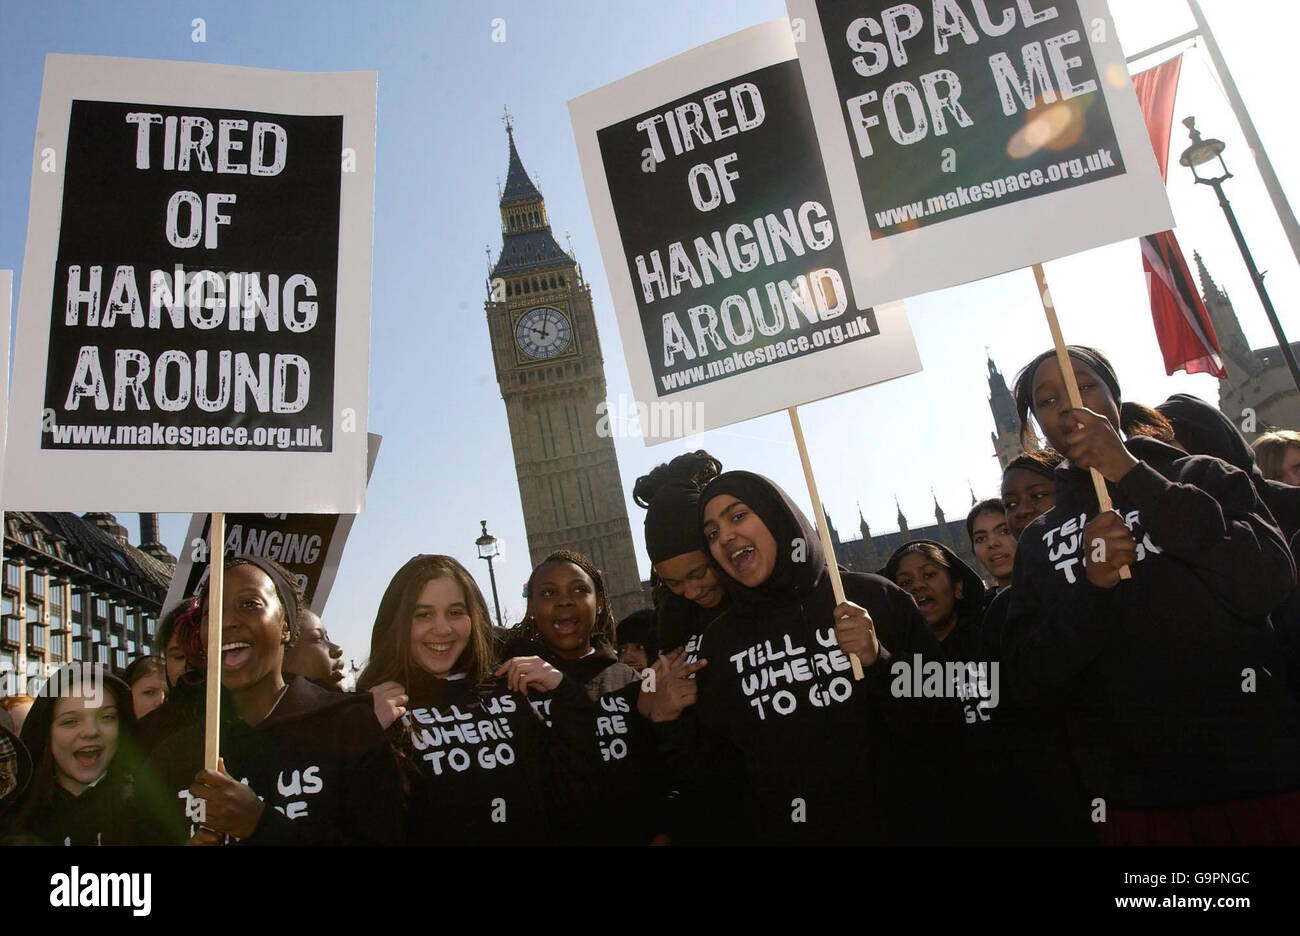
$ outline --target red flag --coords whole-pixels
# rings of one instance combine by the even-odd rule
[[[1143,267],[1146,273],[1156,335],[1163,354],[1167,375],[1182,369],[1190,373],[1207,372],[1226,380],[1218,337],[1172,231],[1166,231],[1141,238]],[[1173,113],[1181,62],[1180,55],[1133,77],[1134,86],[1162,176],[1166,178]]]

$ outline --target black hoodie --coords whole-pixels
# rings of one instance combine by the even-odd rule
[[[408,687],[409,707],[401,722],[398,748],[411,774],[411,796],[407,828],[409,844],[463,845],[546,844],[560,840],[575,777],[580,781],[595,772],[585,730],[575,728],[569,733],[548,731],[525,697],[509,690],[503,679],[493,679],[476,686],[468,678],[444,679],[417,671]],[[547,698],[566,723],[582,717],[581,689],[568,678]]]
[[[1154,440],[1137,436],[1124,444],[1140,463],[1110,489],[1116,509],[1131,528],[1138,547],[1131,578],[1105,590],[1086,581],[1082,528],[1099,508],[1089,473],[1064,463],[1055,471],[1056,506],[1030,524],[1020,538],[1003,647],[1004,668],[1011,691],[1028,700],[1061,691],[1071,696],[1069,724],[1091,790],[1114,808],[1148,809],[1181,808],[1300,789],[1300,754],[1293,705],[1279,681],[1268,614],[1292,589],[1295,575],[1291,554],[1247,474],[1216,458],[1190,455]]]
[[[227,774],[247,784],[267,805],[252,835],[239,844],[258,845],[399,844],[403,838],[404,803],[398,764],[375,716],[370,693],[332,693],[294,675],[270,713],[257,726],[249,726],[236,715],[228,693],[223,689],[220,749]],[[136,798],[143,839],[160,843],[183,844],[193,833],[197,802],[192,804],[188,789],[203,766],[204,726],[198,722],[173,733],[157,746],[136,784]]]
[[[126,811],[131,792],[130,774],[134,768],[134,720],[130,688],[100,665],[68,664],[52,675],[34,701],[22,725],[21,742],[33,766],[30,782],[16,800],[6,806],[0,844],[105,845],[131,844],[134,834]],[[89,676],[88,667],[93,670],[105,689],[112,693],[117,706],[119,725],[115,756],[102,777],[76,795],[65,790],[56,779],[53,763],[46,757],[57,698],[61,692],[74,689]],[[66,675],[77,669],[75,682]]]
[[[999,738],[994,722],[1000,718],[1001,693],[1000,664],[996,666],[983,636],[982,623],[985,588],[979,575],[949,548],[933,540],[914,540],[896,549],[881,573],[894,582],[901,561],[918,542],[938,549],[947,562],[954,590],[959,582],[963,593],[955,602],[956,625],[939,644],[945,663],[961,667],[952,673],[945,669],[943,680],[944,687],[955,691],[962,709],[964,726],[957,741],[943,759],[955,834],[959,841],[975,844],[1007,841],[1008,818],[1016,807],[1017,778],[1008,774],[1006,761],[998,756]]]
[[[1176,436],[1190,454],[1216,457],[1249,474],[1260,497],[1269,510],[1288,543],[1300,532],[1300,488],[1266,479],[1257,466],[1253,451],[1232,421],[1220,411],[1194,396],[1186,394],[1175,394],[1155,408],[1174,424]]]
[[[539,655],[583,689],[587,742],[599,766],[576,801],[575,807],[563,821],[564,840],[576,844],[648,844],[655,835],[665,831],[666,783],[657,753],[657,741],[636,708],[642,677],[632,667],[619,662],[609,643],[598,639],[591,653],[577,660],[560,659],[542,640],[516,640],[507,645],[505,657]],[[556,702],[551,698],[538,698],[532,704],[549,727],[556,723]]]
[[[702,733],[715,735],[734,746],[742,758],[746,831],[756,841],[794,843],[865,843],[887,841],[931,841],[946,835],[945,806],[934,760],[960,719],[952,700],[899,697],[891,692],[891,663],[882,658],[866,668],[864,679],[855,682],[848,657],[837,645],[833,624],[834,598],[817,532],[782,489],[763,477],[746,472],[727,472],[710,483],[700,496],[702,510],[718,495],[737,497],[759,516],[777,543],[776,565],[768,581],[753,589],[726,578],[731,600],[727,614],[710,626],[700,653],[710,664],[698,674],[699,696],[694,712]],[[881,643],[895,662],[940,659],[940,650],[909,595],[880,575],[845,573],[842,577],[846,598],[869,611]]]

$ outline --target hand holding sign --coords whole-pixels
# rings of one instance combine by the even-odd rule
[[[230,776],[226,771],[223,759],[219,759],[217,771],[201,770],[188,790],[192,796],[205,801],[204,828],[245,839],[252,835],[266,807],[251,788]]]
[[[1136,543],[1130,530],[1116,511],[1108,510],[1100,513],[1085,525],[1083,532],[1085,570],[1088,581],[1098,587],[1109,589],[1115,587],[1123,576],[1123,571],[1136,560]]]
[[[1138,464],[1138,460],[1128,451],[1108,418],[1087,408],[1070,408],[1065,417],[1071,425],[1066,435],[1062,454],[1073,464],[1081,468],[1097,470],[1109,482],[1116,483]]]
[[[865,609],[851,602],[846,601],[837,605],[833,612],[835,634],[840,647],[846,654],[856,655],[861,661],[863,667],[868,667],[875,663],[881,651],[881,646],[870,616]]]

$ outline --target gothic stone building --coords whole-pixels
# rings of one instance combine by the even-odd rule
[[[607,397],[603,361],[589,289],[574,258],[554,241],[543,197],[523,167],[508,123],[509,157],[507,178],[500,200],[503,241],[501,251],[491,271],[490,294],[485,306],[497,375],[507,413],[532,565],[556,549],[567,548],[587,555],[603,573],[617,618],[645,606],[614,445],[608,434],[597,434],[598,406]]]

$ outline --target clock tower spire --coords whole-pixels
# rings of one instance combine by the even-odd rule
[[[603,573],[616,618],[645,606],[614,446],[608,433],[598,433],[598,405],[606,400],[606,387],[601,350],[588,287],[574,258],[555,241],[542,194],[525,169],[513,137],[513,121],[507,110],[504,120],[508,139],[508,169],[499,204],[502,227],[502,248],[490,272],[489,296],[485,306],[498,381],[506,407],[532,565],[559,548],[585,553]]]

